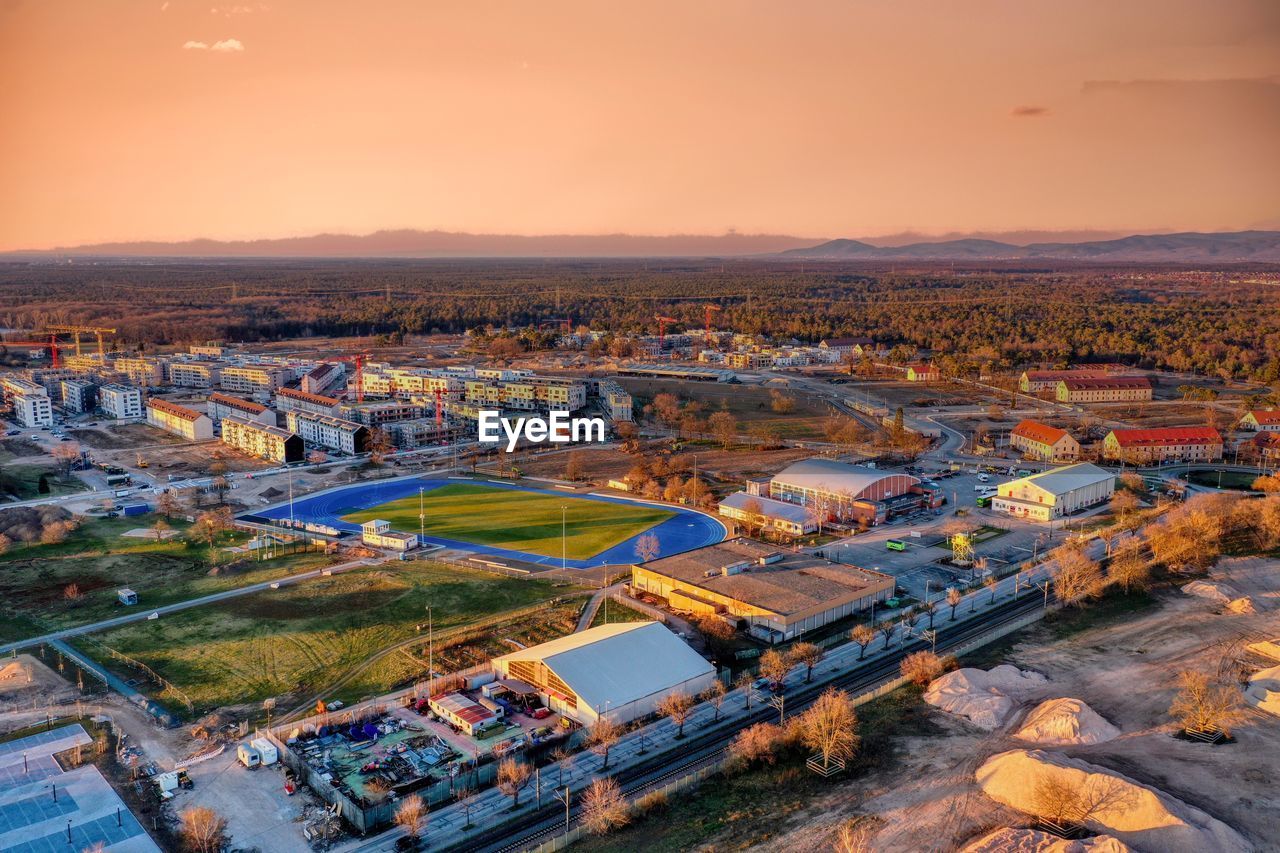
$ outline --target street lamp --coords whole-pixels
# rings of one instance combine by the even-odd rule
[[[562,515],[562,571],[566,570],[567,566],[567,548],[566,531],[567,505],[561,505]]]

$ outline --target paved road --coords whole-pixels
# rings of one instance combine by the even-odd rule
[[[369,565],[374,565],[378,561],[364,559],[296,574],[269,581],[265,581],[155,608],[140,608],[121,616],[97,622],[65,629],[18,641],[0,645],[0,654],[31,646],[95,632],[151,618],[153,614],[164,615],[191,608],[224,601],[279,586],[287,586],[330,574],[334,574]]]

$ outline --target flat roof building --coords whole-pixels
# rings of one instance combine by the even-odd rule
[[[86,413],[91,412],[97,407],[98,389],[94,382],[83,379],[62,379],[61,384],[61,391],[62,405],[68,412],[77,413]],[[140,402],[138,408],[139,416],[141,413]]]
[[[98,392],[99,407],[109,416],[116,419],[139,419],[145,416],[144,404],[141,389],[131,386],[120,384],[109,384],[101,387]]]
[[[999,485],[991,504],[993,510],[1013,516],[1038,521],[1049,521],[1109,500],[1114,491],[1115,475],[1091,463],[1079,463],[1054,469]]]
[[[0,382],[0,388],[4,393],[5,401],[12,409],[14,417],[19,425],[26,428],[37,428],[50,427],[54,424],[52,402],[45,387],[33,381],[12,377],[4,377]]]
[[[517,679],[537,688],[549,708],[588,726],[603,715],[621,724],[654,713],[662,699],[678,691],[693,697],[707,688],[716,678],[715,668],[661,623],[649,621],[606,624],[494,658],[491,663],[498,677]]]
[[[817,530],[816,520],[804,506],[772,499],[761,495],[744,492],[737,492],[726,497],[718,505],[719,514],[744,524],[748,530],[758,527],[796,537]]]
[[[227,414],[222,420],[221,440],[224,444],[256,457],[284,464],[304,461],[304,442],[300,436],[271,424],[267,424]]]
[[[369,428],[361,424],[331,416],[315,414],[307,411],[289,411],[286,417],[288,430],[299,435],[309,444],[316,445],[351,455],[365,452],[368,444]]]
[[[895,587],[893,576],[849,565],[835,563],[804,552],[794,552],[749,539],[737,538],[633,566],[632,588],[665,599],[672,609],[685,612],[715,614],[738,622],[753,635],[771,642],[786,640],[848,616],[870,609],[873,602],[892,598]]]

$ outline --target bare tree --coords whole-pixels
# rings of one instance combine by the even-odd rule
[[[574,450],[566,454],[564,478],[573,483],[583,478],[583,468],[582,455],[580,451]]]
[[[712,683],[700,696],[701,700],[710,703],[714,710],[714,715],[713,722],[718,721],[718,719],[727,696],[728,690],[723,682],[717,677]]]
[[[958,588],[952,587],[947,589],[946,597],[946,601],[950,609],[950,614],[949,621],[955,621],[955,615],[957,607],[963,601],[963,595]]]
[[[896,626],[891,620],[884,620],[877,624],[876,629],[884,639],[884,649],[888,649],[890,645]]]
[[[708,426],[713,435],[720,441],[723,448],[727,450],[733,443],[739,430],[736,418],[729,411],[719,411],[712,414],[708,420]]]
[[[1055,549],[1053,556],[1056,566],[1053,576],[1053,581],[1058,599],[1067,604],[1080,604],[1087,598],[1099,592],[1102,582],[1101,570],[1097,562],[1088,557],[1080,547],[1072,543]]]
[[[655,560],[660,552],[660,543],[658,537],[652,533],[647,533],[637,538],[635,546],[635,553],[638,561],[643,563]]]
[[[530,766],[513,758],[506,758],[499,765],[496,777],[496,786],[500,792],[513,798],[513,808],[519,808],[519,794],[528,782],[532,774]]]
[[[776,724],[766,723],[757,723],[741,730],[732,741],[729,748],[732,758],[746,766],[758,762],[772,765],[776,759],[775,750],[783,736],[783,729]]]
[[[760,656],[759,669],[760,674],[772,682],[782,682],[793,667],[791,661],[784,655],[773,649],[768,649]]]
[[[849,634],[850,640],[859,646],[860,650],[858,661],[864,659],[866,649],[875,638],[875,631],[869,626],[865,624],[859,624],[852,629]]]
[[[806,683],[810,683],[814,667],[824,659],[825,653],[821,647],[809,642],[798,642],[788,652],[788,661],[793,665],[804,665],[806,669]]]
[[[852,757],[861,742],[857,732],[858,722],[852,701],[847,693],[829,687],[800,717],[801,740],[804,744],[822,755],[824,767],[830,767],[833,761],[842,761]]]
[[[683,727],[694,707],[695,703],[692,697],[681,691],[674,691],[666,696],[658,703],[657,710],[660,715],[668,717],[677,725],[678,729],[676,739],[683,738]]]
[[[747,670],[742,670],[735,679],[734,683],[734,687],[742,691],[744,699],[744,709],[749,710],[751,706],[751,700],[755,679],[751,672]]]
[[[406,834],[411,839],[416,843],[427,823],[428,807],[421,797],[412,793],[401,802],[395,814],[395,822]]]
[[[207,807],[194,807],[182,812],[181,819],[180,834],[184,848],[192,853],[218,853],[228,841],[226,819]]]
[[[156,511],[163,515],[166,519],[170,519],[175,515],[180,513],[182,508],[181,504],[176,495],[172,490],[168,490],[161,493],[156,500]]]
[[[875,849],[872,842],[875,832],[875,818],[853,818],[844,822],[837,831],[832,844],[832,853],[872,853]]]
[[[928,617],[930,631],[934,628],[935,615],[938,607],[938,599],[928,599],[920,604],[920,611]]]
[[[50,450],[50,454],[57,464],[57,468],[60,478],[65,479],[69,477],[72,465],[80,458],[80,447],[73,443],[58,443]]]
[[[616,780],[611,777],[595,779],[582,795],[581,824],[588,832],[595,835],[604,835],[626,824],[630,818],[628,805]]]
[[[151,529],[154,536],[157,542],[163,541],[171,526],[162,518],[156,520]]]
[[[608,769],[609,753],[611,747],[615,744],[622,734],[622,727],[607,716],[598,716],[588,729],[586,736],[585,743],[592,752],[603,757],[603,761],[601,771]]]
[[[994,574],[990,574],[984,577],[983,582],[984,586],[988,589],[991,595],[990,603],[994,604],[996,600],[996,595],[998,584],[998,580]]]
[[[900,670],[902,675],[917,686],[924,687],[941,674],[944,667],[941,659],[935,653],[924,650],[905,656],[900,664]]]
[[[1133,589],[1145,589],[1150,580],[1152,567],[1143,552],[1143,543],[1138,540],[1131,540],[1117,550],[1109,562],[1107,575],[1111,581],[1118,584],[1127,595]]]
[[[1219,731],[1229,736],[1232,724],[1243,718],[1240,702],[1240,692],[1233,686],[1212,681],[1208,676],[1200,672],[1188,670],[1179,673],[1179,688],[1170,707],[1170,715],[1189,731]]]

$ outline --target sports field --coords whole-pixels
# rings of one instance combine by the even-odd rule
[[[553,494],[473,484],[445,484],[425,494],[422,505],[425,516],[425,532],[429,536],[554,557],[562,554],[562,512],[564,524],[564,553],[569,559],[584,560],[611,548],[676,515],[672,512],[652,505],[566,499]],[[396,531],[419,532],[419,499],[416,494],[343,516],[344,520],[359,524],[372,519],[387,519]]]

